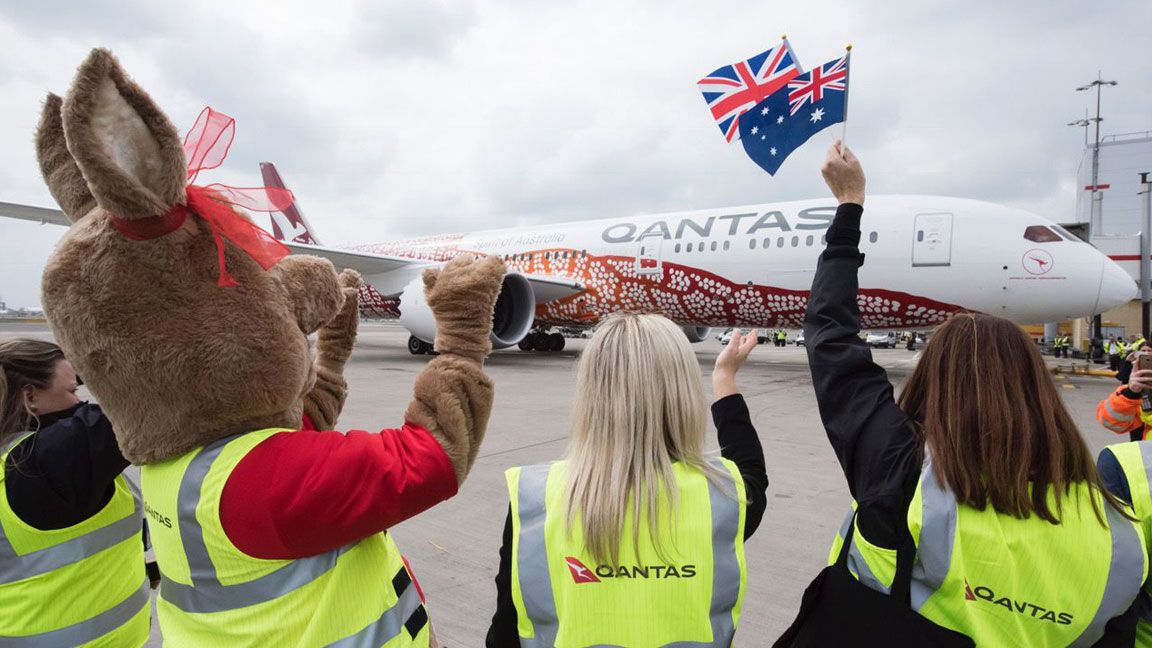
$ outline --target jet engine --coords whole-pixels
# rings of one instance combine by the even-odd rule
[[[682,329],[690,343],[698,343],[706,340],[710,331],[710,327],[696,326],[683,326]]]
[[[517,345],[528,333],[534,321],[536,304],[532,286],[524,276],[516,273],[507,273],[503,279],[494,309],[493,328],[490,339],[495,350]],[[423,352],[430,351],[436,334],[436,326],[432,311],[425,301],[423,278],[417,277],[406,286],[400,296],[400,322],[416,338],[429,346]]]

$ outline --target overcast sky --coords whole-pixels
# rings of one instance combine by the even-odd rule
[[[838,126],[818,135],[770,178],[746,157],[738,143],[728,145],[711,119],[694,82],[709,71],[774,46],[786,32],[805,68],[839,57],[848,42],[854,43],[848,141],[865,164],[871,193],[929,193],[983,199],[1030,209],[1058,221],[1071,219],[1084,132],[1064,124],[1082,117],[1095,98],[1073,90],[1102,71],[1121,85],[1104,90],[1104,133],[1152,130],[1152,58],[1147,47],[1152,1],[935,2],[930,0],[870,2],[800,2],[397,0],[268,3],[238,0],[179,3],[37,1],[0,4],[0,200],[53,206],[34,159],[32,136],[45,92],[66,93],[76,66],[93,46],[109,47],[183,132],[207,104],[238,119],[237,138],[225,165],[200,179],[242,186],[259,182],[258,161],[274,161],[325,244],[368,242],[406,236],[824,196],[818,165]],[[12,306],[39,304],[39,272],[61,229],[0,219],[0,298]]]

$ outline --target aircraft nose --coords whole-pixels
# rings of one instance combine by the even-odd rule
[[[1139,296],[1136,283],[1130,275],[1111,259],[1104,256],[1102,264],[1100,285],[1095,313],[1100,313],[1115,307],[1125,304]]]

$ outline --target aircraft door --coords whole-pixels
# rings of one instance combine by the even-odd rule
[[[953,215],[949,213],[927,213],[916,215],[915,220],[912,261],[912,267],[929,266],[949,266],[951,262],[951,240]]]
[[[635,266],[637,275],[658,278],[662,275],[662,247],[664,240],[663,235],[655,234],[640,238],[636,241],[638,245]]]

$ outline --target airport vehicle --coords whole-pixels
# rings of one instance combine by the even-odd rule
[[[721,334],[717,335],[717,339],[722,345],[726,345],[730,342],[733,332],[738,329],[732,328],[728,328]],[[771,338],[769,332],[765,329],[757,329],[757,344],[763,344],[769,342]]]
[[[296,206],[272,216],[272,232],[294,252],[328,257],[338,268],[353,267],[365,277],[359,303],[363,316],[399,319],[412,335],[408,349],[414,353],[430,353],[436,325],[423,297],[421,272],[463,252],[500,255],[509,267],[495,309],[492,347],[547,351],[561,347],[548,331],[554,327],[590,327],[607,315],[621,310],[660,313],[679,323],[692,342],[705,340],[711,327],[800,328],[819,251],[837,208],[833,198],[807,200],[432,236],[340,248],[323,246]],[[975,200],[920,195],[884,196],[868,196],[861,245],[867,260],[860,274],[860,308],[864,327],[884,329],[932,327],[957,312],[980,311],[1023,323],[1054,321],[1101,312],[1136,297],[1135,281],[1111,259],[1043,217],[1021,210]],[[0,202],[0,215],[68,225],[60,211]],[[267,185],[284,186],[274,166],[261,164]]]
[[[898,342],[898,338],[894,332],[872,332],[867,334],[865,341],[868,345],[874,348],[895,348]]]
[[[794,340],[795,345],[799,347],[801,346],[805,346],[805,337],[802,329],[797,335],[797,336]]]

